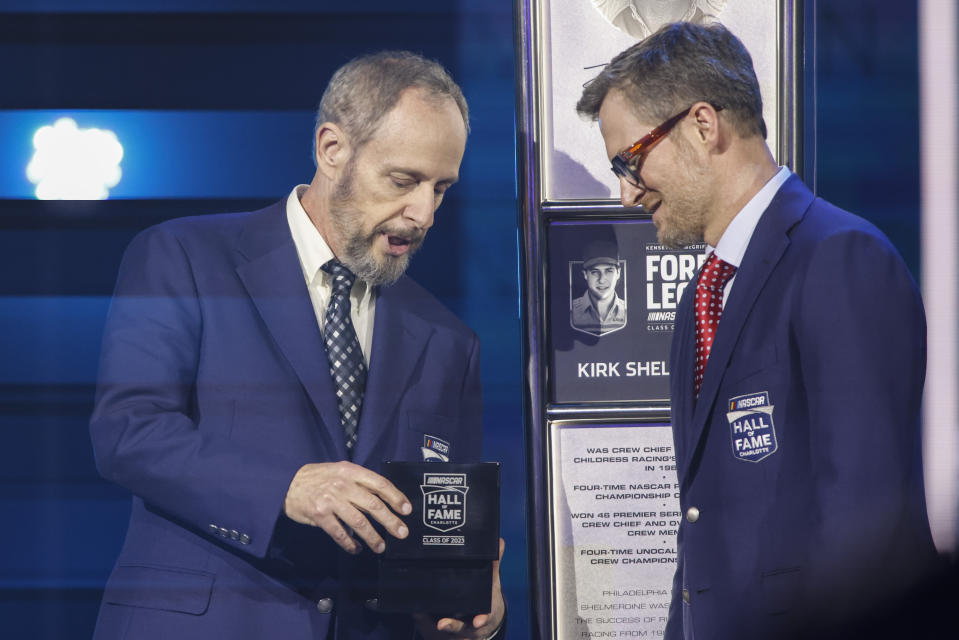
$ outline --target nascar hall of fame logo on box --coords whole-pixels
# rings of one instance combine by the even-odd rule
[[[758,462],[777,452],[778,446],[773,420],[773,408],[767,391],[733,397],[729,399],[727,415],[730,427],[732,453],[737,460]]]
[[[467,473],[424,473],[421,489],[423,494],[423,522],[426,527],[446,534],[466,525],[466,498],[469,488],[467,484]],[[465,537],[461,535],[447,535],[441,536],[423,536],[423,545],[464,545]]]

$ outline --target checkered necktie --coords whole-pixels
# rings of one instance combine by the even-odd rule
[[[351,452],[355,443],[367,375],[365,360],[351,318],[351,308],[350,293],[356,276],[335,257],[323,265],[322,269],[333,276],[332,294],[326,311],[324,337],[331,375],[335,384],[341,421],[345,434],[347,450]]]
[[[736,267],[722,260],[713,251],[701,270],[697,284],[695,302],[696,328],[696,358],[694,384],[697,398],[702,384],[707,361],[709,357],[722,312],[723,290],[736,271]]]

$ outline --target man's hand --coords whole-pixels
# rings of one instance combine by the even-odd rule
[[[443,640],[468,639],[484,640],[494,634],[502,623],[505,612],[505,604],[502,594],[499,568],[505,548],[505,541],[500,537],[499,546],[499,559],[493,562],[492,603],[492,612],[475,616],[470,622],[454,618],[442,618],[437,621],[433,617],[423,614],[415,614],[415,618],[419,634],[426,640]]]
[[[387,479],[364,467],[345,461],[333,463],[317,463],[305,465],[299,469],[292,481],[285,500],[284,509],[287,516],[297,522],[322,528],[338,545],[348,552],[355,554],[360,552],[361,546],[349,531],[347,527],[377,554],[385,551],[385,543],[367,517],[380,523],[389,533],[398,538],[406,538],[408,529],[394,512],[408,515],[412,509],[409,500]]]

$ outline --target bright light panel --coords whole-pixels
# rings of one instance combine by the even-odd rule
[[[108,198],[109,189],[118,185],[122,175],[120,162],[123,157],[123,148],[113,131],[94,128],[80,129],[73,119],[64,117],[57,120],[54,124],[39,128],[33,136],[34,154],[26,169],[27,178],[36,185],[35,196],[42,200],[99,200]]]

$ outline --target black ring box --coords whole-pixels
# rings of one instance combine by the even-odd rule
[[[491,612],[492,564],[499,556],[499,511],[500,463],[386,462],[384,474],[412,503],[412,513],[401,517],[410,531],[405,539],[389,538],[379,565],[378,609],[384,612],[427,613],[444,617],[462,617]]]

